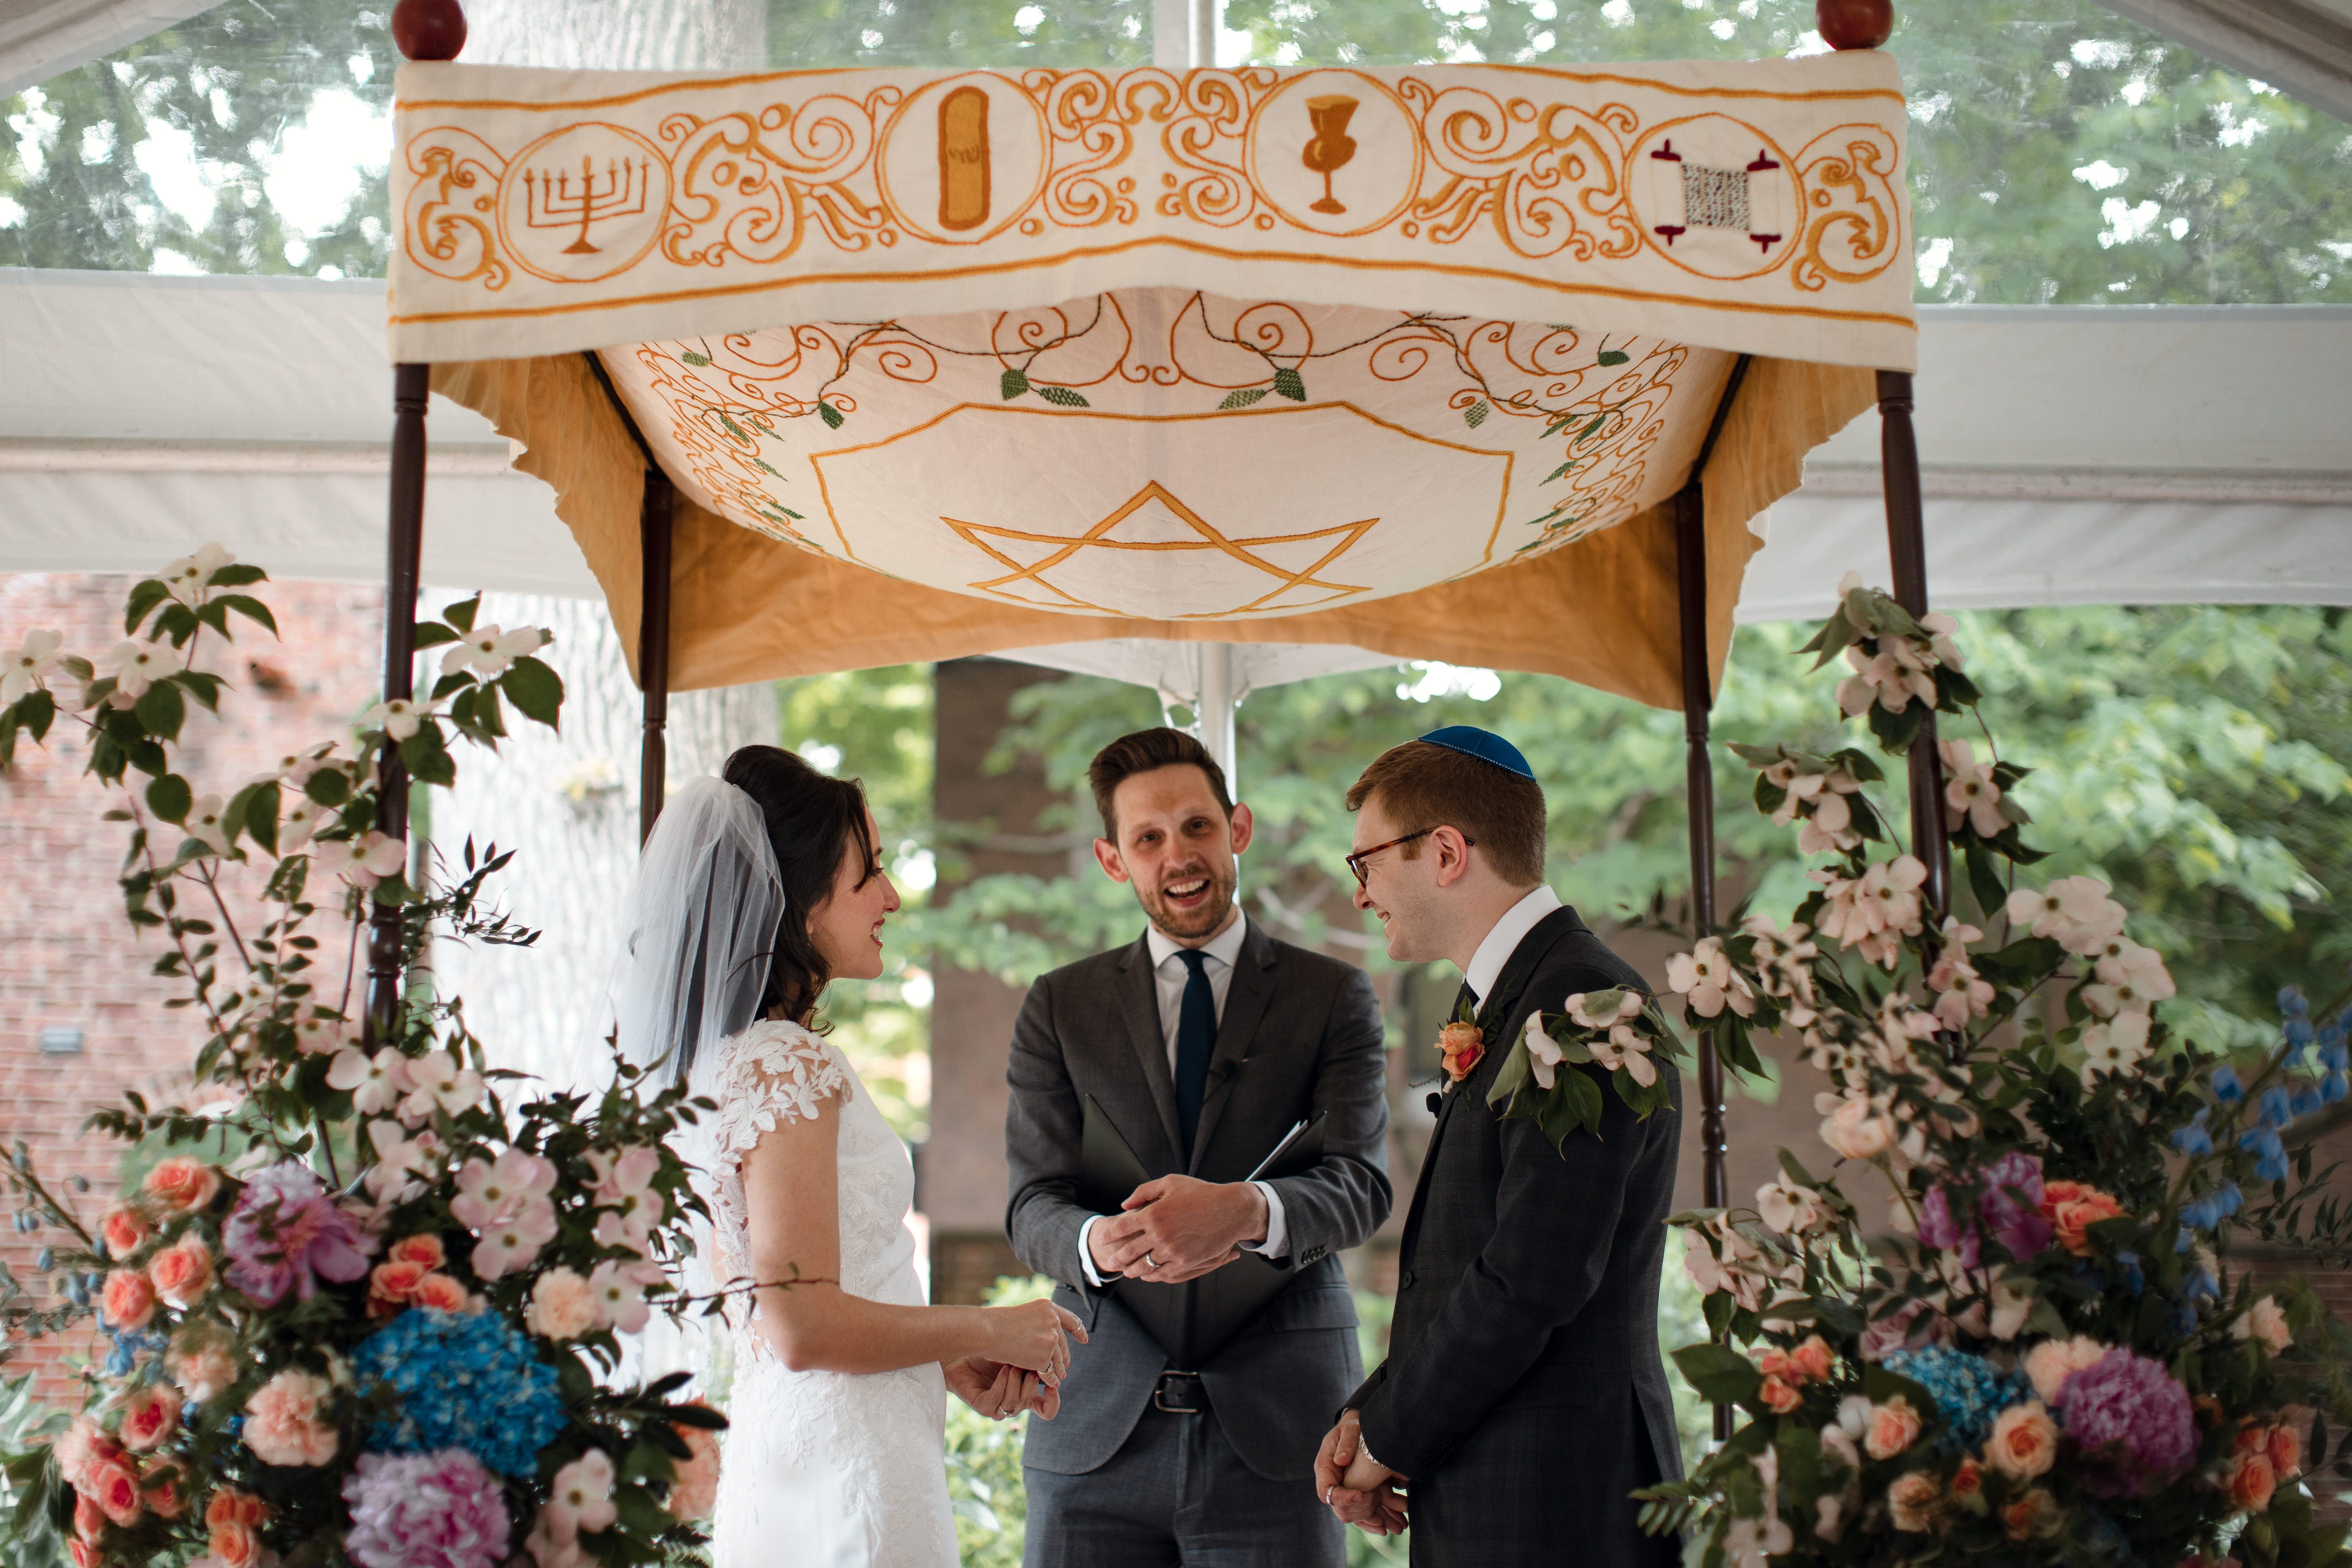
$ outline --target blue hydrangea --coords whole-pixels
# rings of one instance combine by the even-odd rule
[[[1931,1394],[1945,1425],[1936,1445],[1946,1450],[1976,1448],[1989,1437],[1994,1420],[2005,1408],[2032,1397],[2032,1383],[2019,1372],[2002,1373],[1983,1358],[1940,1345],[1898,1352],[1887,1355],[1883,1363],[1887,1370],[1920,1384]]]
[[[387,1384],[401,1400],[400,1416],[373,1425],[365,1437],[368,1448],[403,1454],[463,1447],[493,1471],[513,1478],[535,1473],[539,1451],[562,1430],[569,1417],[559,1396],[556,1370],[533,1356],[530,1341],[505,1320],[490,1313],[460,1314],[411,1309],[362,1344],[354,1362],[361,1387]]]

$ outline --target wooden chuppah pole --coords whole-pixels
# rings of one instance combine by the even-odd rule
[[[415,628],[426,452],[425,414],[429,392],[429,366],[404,363],[394,367],[394,425],[391,453],[386,593],[384,614],[382,695],[385,702],[413,699]],[[388,1039],[395,1031],[404,979],[402,904],[380,898],[373,902],[370,925],[366,1023],[370,1045]],[[379,796],[375,826],[390,837],[404,838],[407,827],[407,776],[395,742],[387,740],[378,758]]]
[[[641,512],[641,609],[638,658],[643,704],[640,819],[641,843],[649,838],[665,803],[667,769],[666,730],[667,712],[672,586],[671,566],[675,490],[667,475],[656,465],[646,469]]]
[[[1895,602],[1915,617],[1928,613],[1922,490],[1913,417],[1913,378],[1908,373],[1882,371],[1876,374],[1882,420],[1882,466]],[[1937,921],[1949,910],[1949,850],[1944,825],[1944,790],[1936,717],[1931,707],[1913,742],[1908,759],[1913,852],[1928,869],[1925,891]]]

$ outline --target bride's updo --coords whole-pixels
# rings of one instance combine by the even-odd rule
[[[785,899],[759,1010],[796,1021],[808,1018],[831,975],[807,929],[808,914],[831,896],[846,846],[857,845],[865,865],[873,865],[877,849],[867,832],[866,801],[860,782],[827,776],[794,752],[769,745],[750,745],[732,752],[721,772],[725,782],[743,791],[760,810],[774,855]]]

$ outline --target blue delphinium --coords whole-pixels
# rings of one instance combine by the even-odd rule
[[[2208,1125],[2210,1107],[2200,1109],[2190,1123],[2174,1131],[2171,1140],[2176,1150],[2184,1155],[2196,1156],[2209,1156],[2214,1152]]]
[[[2032,1395],[2032,1384],[2021,1373],[2001,1373],[1984,1358],[1940,1345],[1892,1352],[1882,1363],[1887,1370],[1919,1384],[1931,1394],[1945,1426],[1936,1440],[1939,1448],[1973,1450],[1986,1440],[2000,1412]]]
[[[115,1379],[128,1377],[134,1369],[137,1356],[143,1352],[159,1358],[167,1348],[167,1339],[161,1332],[150,1330],[109,1331],[111,1345],[104,1365],[105,1374]]]
[[[2290,1097],[2287,1090],[2282,1087],[2273,1086],[2263,1090],[2257,1100],[2258,1120],[2263,1127],[2274,1130],[2284,1130],[2294,1119]]]
[[[398,1418],[372,1425],[365,1441],[370,1449],[408,1453],[463,1447],[491,1469],[512,1478],[534,1473],[540,1450],[563,1428],[568,1417],[557,1393],[557,1372],[533,1355],[530,1341],[501,1318],[488,1313],[457,1314],[411,1309],[361,1345],[354,1363],[361,1387],[387,1384],[402,1401]]]
[[[2224,1064],[2213,1069],[2210,1080],[2216,1098],[2224,1104],[2236,1104],[2243,1099],[2244,1091],[2242,1084],[2231,1066]]]
[[[2273,1182],[2284,1180],[2289,1173],[2289,1164],[2278,1130],[2269,1125],[2260,1125],[2241,1136],[2238,1145],[2243,1150],[2256,1154],[2255,1173],[2262,1180]]]

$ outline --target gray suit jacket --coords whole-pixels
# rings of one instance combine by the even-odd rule
[[[1061,1283],[1055,1298],[1089,1324],[1091,1342],[1076,1347],[1057,1420],[1030,1424],[1024,1462],[1050,1472],[1078,1475],[1099,1467],[1124,1445],[1168,1365],[1166,1353],[1112,1295],[1087,1287],[1078,1251],[1078,1230],[1093,1212],[1076,1203],[1084,1097],[1094,1096],[1153,1176],[1181,1172],[1213,1183],[1243,1180],[1297,1120],[1326,1112],[1323,1161],[1314,1170],[1271,1183],[1283,1203],[1294,1283],[1199,1372],[1222,1430],[1251,1469],[1270,1479],[1306,1479],[1333,1410],[1360,1375],[1352,1300],[1335,1253],[1368,1238],[1389,1214],[1382,1028],[1369,975],[1355,966],[1275,940],[1252,921],[1228,987],[1192,1161],[1181,1160],[1180,1119],[1145,940],[1047,973],[1034,984],[1016,1024],[1008,1069],[1009,1241],[1024,1263]]]
[[[1601,1134],[1573,1133],[1558,1152],[1532,1119],[1500,1120],[1486,1102],[1488,1090],[1531,1011],[1560,1011],[1568,994],[1644,983],[1566,907],[1550,913],[1523,939],[1479,1016],[1489,1047],[1469,1077],[1445,1093],[1405,1225],[1389,1358],[1349,1401],[1360,1409],[1364,1442],[1381,1462],[1411,1478],[1413,1564],[1474,1568],[1571,1563],[1579,1568],[1648,1568],[1678,1561],[1678,1542],[1641,1534],[1631,1491],[1680,1475],[1678,1437],[1658,1340],[1657,1303],[1678,1150],[1681,1100],[1640,1122],[1605,1083]]]

